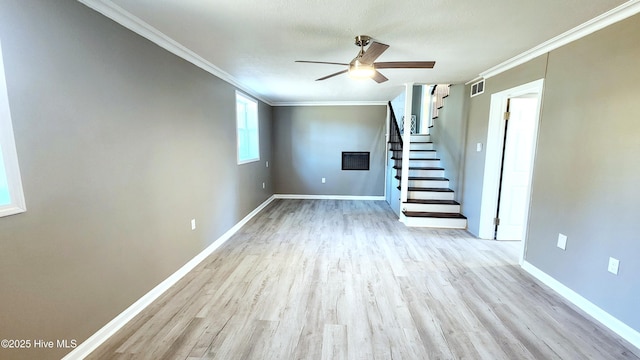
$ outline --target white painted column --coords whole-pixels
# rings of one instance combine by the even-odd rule
[[[408,196],[409,163],[411,136],[411,123],[413,88],[414,83],[407,83],[405,93],[405,108],[403,125],[404,129],[403,134],[403,145],[401,179],[401,203],[406,203]]]

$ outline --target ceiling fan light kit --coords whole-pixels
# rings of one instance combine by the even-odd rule
[[[359,59],[355,58],[349,65],[348,73],[351,78],[358,79],[363,79],[372,78],[375,74],[375,69],[373,65],[369,64],[362,63]]]
[[[434,67],[435,61],[418,61],[396,62],[382,62],[376,63],[375,60],[390,47],[389,46],[375,41],[371,41],[371,37],[366,35],[360,35],[355,37],[355,45],[360,48],[358,55],[348,64],[342,63],[299,60],[295,62],[348,66],[347,69],[316,79],[316,81],[324,80],[347,72],[351,78],[358,79],[363,79],[370,78],[379,83],[389,80],[377,70],[381,68],[414,69],[427,68],[429,69]],[[371,44],[365,52],[364,47],[370,44]]]

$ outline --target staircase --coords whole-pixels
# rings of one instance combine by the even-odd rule
[[[417,227],[452,228],[467,229],[467,218],[460,213],[460,204],[454,200],[454,191],[449,188],[449,180],[444,177],[445,169],[441,167],[440,161],[429,135],[411,135],[409,166],[408,192],[407,201],[402,203],[400,219],[408,226]],[[394,162],[395,178],[400,189],[402,166],[402,152],[403,142],[396,122],[392,115],[392,127],[389,142],[389,148],[392,153],[391,158]]]

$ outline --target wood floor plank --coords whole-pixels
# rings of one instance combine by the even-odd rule
[[[346,325],[342,325],[326,324],[324,328],[322,350],[322,360],[347,360],[348,349],[347,344],[347,329]]]
[[[380,201],[298,200],[275,200],[214,253],[90,355],[88,359],[414,359],[640,359],[626,342],[588,317],[520,269],[518,262],[519,243],[476,240],[464,230],[408,228],[400,223],[387,204]]]

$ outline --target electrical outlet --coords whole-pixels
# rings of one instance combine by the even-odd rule
[[[196,229],[196,221],[197,220],[193,219],[191,221],[191,229],[194,230]]]
[[[264,181],[262,184],[262,188],[265,189],[266,187],[266,185]]]
[[[481,143],[477,143],[476,146],[476,150],[477,152],[481,152],[483,148],[483,144]]]
[[[326,178],[323,177],[321,180],[322,183],[326,183]]]
[[[566,250],[567,238],[567,236],[561,233],[559,233],[557,243],[557,247],[562,249],[565,250]]]
[[[266,166],[268,169],[269,165],[269,161],[266,161]]]
[[[619,260],[611,257],[609,258],[608,271],[611,273],[616,275],[618,274],[619,266]]]

